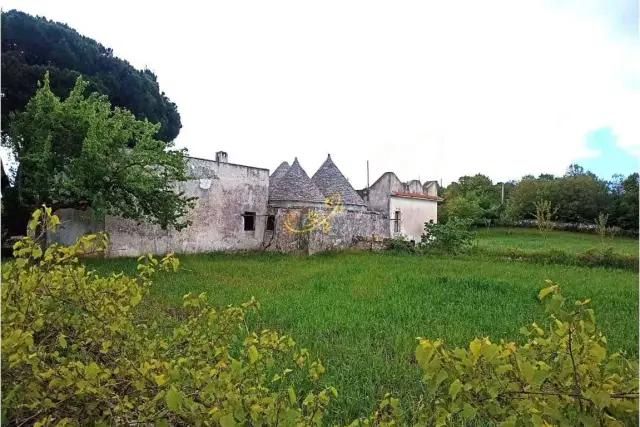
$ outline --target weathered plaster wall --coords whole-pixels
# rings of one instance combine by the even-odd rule
[[[388,213],[389,211],[389,197],[391,189],[391,179],[396,176],[391,172],[387,172],[380,177],[374,184],[370,186],[369,193],[369,200],[368,207],[370,210]]]
[[[246,250],[259,249],[262,245],[266,222],[268,191],[268,170],[226,163],[191,158],[188,165],[190,173],[195,179],[177,185],[178,189],[191,197],[198,197],[196,205],[186,217],[192,221],[192,226],[180,232],[173,230],[161,230],[158,226],[147,224],[137,226],[137,222],[108,216],[105,220],[105,230],[109,233],[111,242],[108,256],[137,256],[144,253],[162,254],[171,251],[178,253],[208,252],[226,250]],[[242,215],[245,211],[256,212],[254,231],[244,231],[244,220]]]
[[[399,179],[394,173],[390,177],[390,191],[422,193],[422,188],[419,182],[415,180],[410,183],[405,183],[399,180]]]
[[[158,255],[171,251],[179,253],[209,252],[223,250],[249,250],[261,248],[266,224],[269,174],[269,170],[201,159],[190,158],[188,162],[189,175],[194,179],[174,185],[177,191],[184,191],[188,197],[198,197],[195,207],[186,216],[192,221],[192,225],[181,232],[174,230],[163,230],[158,226],[147,224],[139,225],[134,221],[108,215],[103,221],[93,221],[86,219],[81,212],[70,210],[61,210],[58,214],[64,227],[61,231],[51,236],[51,240],[66,244],[73,243],[79,235],[104,230],[109,234],[110,242],[107,255],[111,257],[128,256],[138,256],[149,252]],[[245,211],[256,212],[254,231],[244,231],[244,220],[242,215]]]
[[[54,213],[59,217],[60,223],[58,230],[54,233],[48,233],[47,238],[50,243],[54,242],[66,245],[71,245],[75,243],[78,237],[85,235],[98,233],[104,231],[104,220],[91,219],[90,214],[91,213],[72,209],[60,209]]]
[[[390,210],[392,217],[397,208],[401,213],[401,234],[406,235],[409,240],[414,240],[419,241],[424,229],[424,223],[430,220],[437,222],[437,202],[429,200],[409,198],[405,197],[391,196],[390,201]],[[390,221],[389,229],[390,233],[393,233],[394,224]]]
[[[425,186],[425,188],[423,192],[427,195],[437,197],[438,195],[438,184],[434,182]]]
[[[413,180],[403,186],[407,189],[405,191],[411,193],[415,193],[422,194],[423,192],[423,187],[419,180]],[[394,190],[397,191],[402,191],[404,190]]]
[[[381,238],[389,237],[388,226],[388,220],[383,218],[380,213],[368,211],[346,211],[334,213],[329,220],[330,227],[326,232],[320,227],[304,232],[293,231],[285,228],[285,221],[289,218],[288,224],[295,230],[304,230],[308,222],[308,215],[311,210],[318,216],[325,217],[329,211],[325,208],[314,208],[304,207],[300,208],[271,208],[271,213],[275,215],[276,223],[274,232],[265,232],[265,249],[283,252],[295,252],[309,254],[329,250],[343,249],[352,246],[357,237],[377,235]]]

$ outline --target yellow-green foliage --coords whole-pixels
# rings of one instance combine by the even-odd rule
[[[430,424],[447,425],[453,421],[495,421],[500,426],[622,426],[637,422],[638,410],[638,362],[628,360],[620,353],[607,355],[605,337],[596,330],[594,311],[588,307],[589,300],[579,301],[567,308],[557,285],[547,281],[550,286],[540,291],[539,298],[547,299],[546,308],[552,320],[547,331],[534,323],[520,331],[531,339],[522,346],[502,341],[493,344],[488,338],[472,340],[468,349],[450,349],[440,340],[419,339],[416,356],[431,394],[422,411]]]
[[[108,239],[103,235],[81,237],[74,246],[50,246],[44,252],[34,239],[25,237],[14,245],[16,260],[3,266],[2,301],[2,406],[4,420],[15,425],[262,425],[317,425],[335,389],[331,388],[298,396],[289,379],[298,371],[315,381],[325,370],[320,362],[311,360],[307,349],[298,349],[290,337],[266,330],[257,334],[245,330],[244,316],[247,311],[257,308],[256,301],[218,311],[203,305],[204,295],[183,297],[190,318],[166,337],[156,325],[135,323],[133,312],[146,294],[156,270],[177,270],[178,260],[170,255],[159,261],[150,256],[139,258],[137,278],[117,274],[105,278],[85,269],[77,257],[88,249],[104,249]],[[53,229],[59,220],[46,208],[35,212],[29,228],[34,232],[38,225]]]
[[[137,321],[135,309],[146,296],[156,270],[178,270],[178,260],[169,254],[160,261],[150,256],[140,258],[136,277],[114,274],[105,278],[85,269],[77,257],[88,251],[104,250],[107,240],[105,235],[86,236],[70,247],[54,245],[42,250],[36,230],[55,229],[59,220],[46,208],[35,212],[29,225],[32,237],[25,237],[14,245],[16,260],[3,265],[2,300],[2,421],[12,425],[209,425],[213,426],[318,425],[336,390],[332,387],[320,389],[313,385],[326,370],[320,362],[312,360],[307,349],[298,349],[292,338],[267,329],[258,333],[249,331],[244,321],[246,311],[259,308],[256,300],[219,310],[205,306],[205,295],[185,295],[183,305],[188,319],[168,333],[156,325]],[[607,354],[605,337],[596,329],[594,313],[585,299],[567,307],[557,285],[550,282],[538,295],[544,301],[551,320],[546,330],[536,324],[521,328],[529,341],[520,346],[512,342],[491,342],[488,338],[476,339],[466,348],[449,348],[442,339],[419,338],[415,356],[426,386],[426,394],[415,400],[412,414],[402,413],[400,401],[387,393],[373,413],[352,422],[350,426],[384,426],[413,425],[583,426],[622,426],[636,423],[638,414],[638,364],[619,353]],[[294,377],[298,384],[307,384],[312,391],[293,388]]]

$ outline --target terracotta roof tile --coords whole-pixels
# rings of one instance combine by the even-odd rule
[[[393,191],[392,194],[396,196],[404,197],[421,199],[437,201],[442,201],[445,200],[439,197],[422,194],[416,193],[412,193]]]

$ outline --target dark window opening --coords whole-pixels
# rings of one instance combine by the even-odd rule
[[[399,233],[400,231],[400,211],[398,210],[395,211],[394,222],[394,231],[395,233]]]
[[[255,229],[255,212],[245,212],[243,216],[244,218],[244,231],[254,231]]]
[[[275,230],[275,216],[271,215],[267,217],[267,222],[266,227],[267,231],[271,231]]]

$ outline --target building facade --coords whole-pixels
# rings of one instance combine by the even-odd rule
[[[311,178],[295,158],[291,165],[284,161],[270,176],[268,169],[259,168],[229,163],[227,152],[217,152],[215,160],[189,158],[187,164],[190,180],[176,184],[176,190],[184,192],[187,197],[197,197],[195,207],[186,215],[192,224],[184,230],[162,230],[159,226],[108,216],[101,220],[91,220],[85,212],[66,210],[57,212],[63,225],[58,232],[49,236],[52,241],[69,244],[82,234],[106,231],[109,235],[108,257],[137,256],[148,253],[159,255],[170,252],[181,253],[193,253],[223,251],[258,250],[311,254],[322,251],[344,249],[361,242],[380,242],[395,235],[420,236],[425,220],[437,218],[437,184],[430,182],[423,185],[416,181],[404,184],[392,173],[385,173],[369,190],[355,191],[329,156]]]
[[[388,232],[391,237],[399,237],[403,236],[410,240],[419,241],[424,230],[425,222],[433,221],[437,223],[438,203],[444,200],[438,196],[438,185],[436,181],[428,181],[423,184],[416,180],[410,181],[406,183],[401,181],[394,172],[386,172],[367,189],[358,192],[367,203],[369,209],[386,214],[390,218]]]

